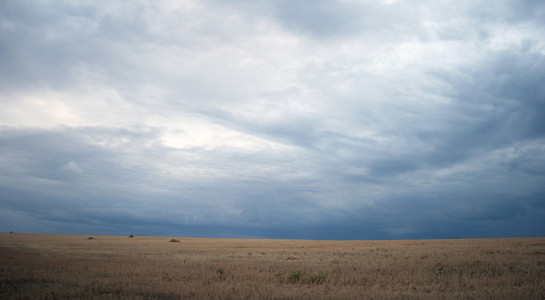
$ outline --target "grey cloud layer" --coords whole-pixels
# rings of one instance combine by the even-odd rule
[[[123,234],[127,232],[166,235],[346,239],[530,236],[545,235],[545,84],[545,5],[538,1],[501,1],[494,6],[472,1],[395,2],[391,3],[339,1],[209,1],[195,2],[126,2],[73,3],[4,1],[0,5],[0,112],[0,201],[2,230],[53,232]]]

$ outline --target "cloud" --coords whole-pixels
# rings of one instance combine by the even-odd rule
[[[69,161],[69,162],[63,165],[62,164],[62,169],[66,170],[66,171],[78,174],[82,174],[83,172],[83,171],[76,162],[72,161]]]
[[[515,236],[543,235],[544,135],[543,113],[545,56],[543,5],[538,1],[504,1],[491,8],[483,3],[451,1],[410,3],[406,1],[363,2],[345,1],[296,2],[276,1],[163,1],[148,3],[29,3],[10,1],[0,3],[0,97],[0,187],[1,227],[16,231],[210,236],[338,239]]]
[[[296,2],[286,1],[275,2],[275,15],[287,28],[307,33],[319,38],[340,35],[344,35],[360,31],[360,21],[369,19],[369,15],[364,14],[364,8],[348,2],[326,1],[315,2],[311,1],[300,1]]]

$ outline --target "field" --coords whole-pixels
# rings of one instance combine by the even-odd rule
[[[109,299],[262,299],[420,299],[424,298],[505,299],[545,299],[545,238],[367,241],[330,241],[174,238],[180,242],[171,242],[171,237],[145,237],[60,235],[19,234],[0,233],[0,299],[57,299],[76,298]]]

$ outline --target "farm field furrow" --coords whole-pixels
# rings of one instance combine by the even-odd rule
[[[155,237],[95,236],[69,235],[21,234],[0,233],[0,299],[11,299],[251,299],[414,299],[431,298],[500,299],[545,299],[545,238],[366,241],[320,241],[298,240],[174,238],[180,242],[171,242],[172,237]]]

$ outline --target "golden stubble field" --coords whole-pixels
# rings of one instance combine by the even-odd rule
[[[545,238],[367,241],[331,241],[176,238],[180,242],[170,242],[171,237],[149,237],[101,236],[65,235],[16,234],[0,233],[0,299],[61,299],[72,298],[111,299],[371,299],[467,298],[472,299],[545,299]]]

